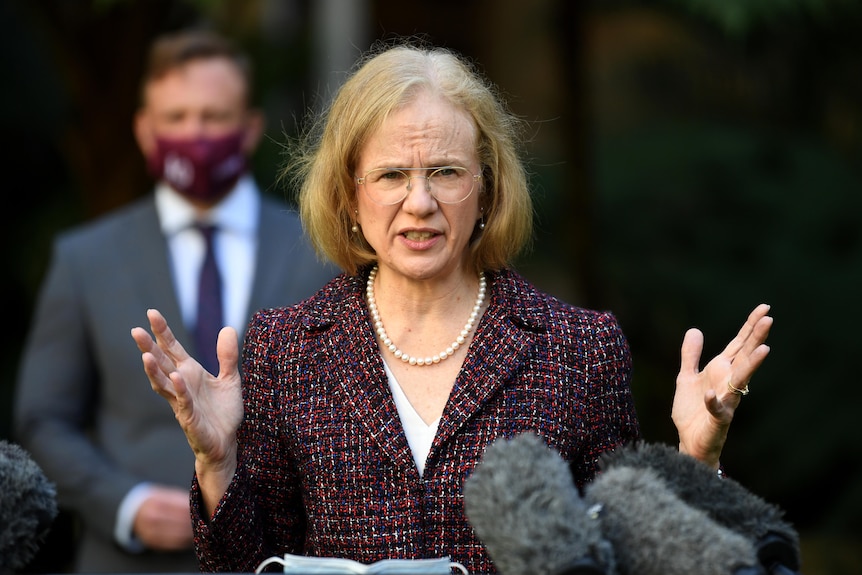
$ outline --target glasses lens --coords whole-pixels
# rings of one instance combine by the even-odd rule
[[[475,180],[472,175],[466,168],[453,166],[445,166],[437,169],[430,173],[428,177],[430,184],[431,192],[437,200],[443,203],[457,203],[463,201],[471,194]]]
[[[401,201],[407,196],[410,179],[408,174],[400,170],[387,168],[379,168],[369,171],[364,178],[364,183],[366,191],[373,201],[383,205],[388,205],[397,203]]]
[[[420,184],[427,186],[428,191],[440,202],[449,204],[464,201],[471,194],[477,178],[465,168],[456,166],[447,166],[433,169],[427,176],[419,175],[412,175],[403,169],[387,168],[377,168],[369,171],[359,182],[364,185],[366,192],[374,202],[383,205],[393,205],[405,199],[415,183],[415,179],[426,180]]]

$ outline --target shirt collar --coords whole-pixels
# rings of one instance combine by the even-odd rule
[[[214,224],[220,228],[243,234],[253,234],[257,228],[260,202],[259,192],[251,176],[243,175],[231,191],[217,204],[208,210],[200,212],[180,194],[162,181],[157,184],[155,192],[155,204],[162,231],[168,237],[190,227],[198,220]]]

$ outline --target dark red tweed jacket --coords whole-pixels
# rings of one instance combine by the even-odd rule
[[[360,277],[338,276],[308,300],[289,308],[263,310],[254,317],[243,348],[245,418],[239,432],[239,461],[236,475],[211,521],[201,516],[200,495],[196,481],[191,489],[197,549],[203,571],[252,572],[266,558],[288,553],[347,558],[366,563],[388,558],[434,558],[446,556],[465,565],[473,573],[495,572],[485,549],[472,532],[462,507],[462,484],[493,439],[533,429],[568,460],[580,485],[595,477],[598,455],[640,435],[630,388],[631,359],[627,341],[613,315],[576,308],[538,291],[512,270],[488,275],[490,303],[480,323],[443,415],[422,476],[418,474],[389,388],[364,299],[367,271]]]

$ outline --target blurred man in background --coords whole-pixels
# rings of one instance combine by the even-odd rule
[[[249,171],[249,161],[264,131],[264,117],[252,104],[251,62],[227,40],[209,31],[191,30],[160,37],[152,45],[141,89],[141,104],[133,123],[136,140],[157,183],[151,195],[56,238],[48,272],[40,293],[19,368],[14,415],[15,435],[58,488],[59,504],[80,519],[80,542],[76,551],[76,572],[197,572],[189,508],[189,490],[195,459],[170,409],[150,388],[129,330],[146,318],[146,309],[155,306],[174,319],[177,338],[214,373],[218,363],[208,363],[206,355],[215,351],[216,333],[228,324],[244,335],[251,313],[261,308],[291,304],[309,295],[335,272],[319,263],[303,236],[298,218],[283,204],[262,194]]]

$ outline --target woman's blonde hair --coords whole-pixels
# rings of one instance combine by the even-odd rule
[[[378,45],[359,61],[354,72],[338,91],[332,102],[288,151],[288,159],[279,177],[297,185],[299,210],[304,228],[320,256],[327,258],[349,274],[356,274],[360,268],[377,260],[377,256],[360,233],[353,232],[356,185],[354,172],[363,144],[390,114],[407,103],[421,90],[432,90],[467,112],[477,127],[477,153],[482,172],[479,203],[483,210],[484,229],[476,228],[471,243],[471,260],[476,269],[492,270],[508,266],[532,239],[533,211],[526,173],[519,151],[521,122],[507,110],[493,87],[465,59],[446,49],[403,43],[388,46]]]

